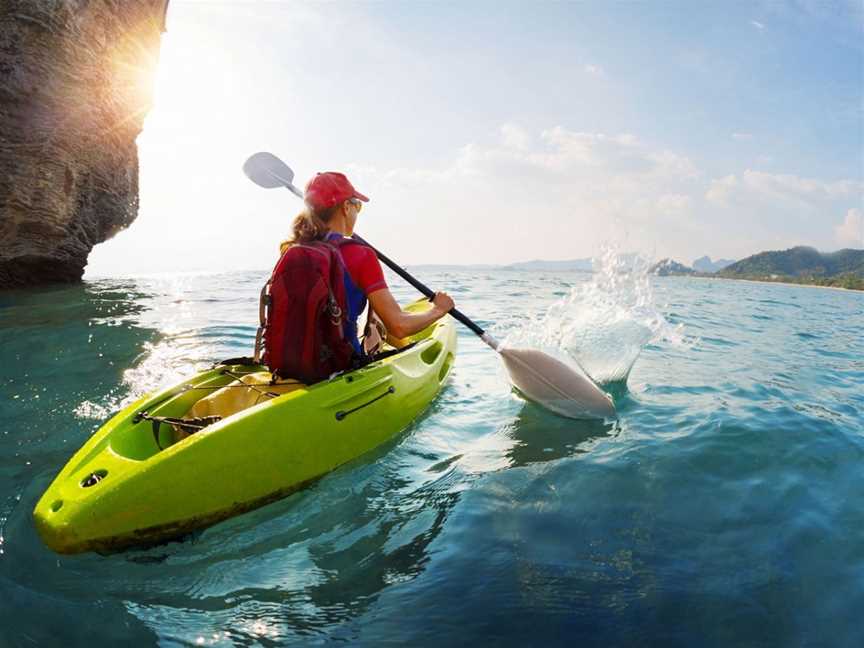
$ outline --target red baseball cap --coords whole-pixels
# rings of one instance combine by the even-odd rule
[[[316,209],[327,209],[351,198],[355,198],[368,203],[369,198],[358,192],[344,174],[336,172],[323,172],[317,174],[305,185],[304,200],[312,207]]]

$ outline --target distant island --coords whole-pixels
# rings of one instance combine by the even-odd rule
[[[719,259],[713,262],[709,256],[704,256],[693,261],[692,268],[698,272],[712,273],[717,272],[735,263],[735,260],[723,259]]]
[[[679,262],[666,258],[655,264],[650,271],[654,274],[661,276],[677,276],[697,274],[696,270]]]
[[[762,252],[738,261],[720,259],[713,261],[708,255],[695,260],[691,266],[672,259],[666,258],[653,265],[649,271],[659,276],[687,276],[709,278],[720,278],[790,283],[864,290],[864,249],[845,249],[831,253],[822,253],[811,247],[799,246],[787,250]],[[566,260],[535,260],[498,265],[490,264],[456,265],[428,264],[409,266],[413,270],[429,270],[442,272],[463,270],[492,271],[591,272],[593,268],[592,258]],[[637,257],[633,254],[625,254],[622,259],[625,266],[629,267]]]
[[[551,271],[577,271],[590,272],[593,268],[593,261],[589,258],[584,259],[566,260],[559,261],[535,260],[514,263],[504,266],[505,269],[518,270]]]
[[[864,291],[864,250],[846,249],[831,253],[822,253],[812,247],[798,246],[787,250],[762,252],[724,266],[719,271],[705,272],[670,259],[665,259],[654,265],[651,271],[660,276],[691,276],[776,282],[835,287]]]
[[[502,265],[486,264],[457,265],[449,264],[425,264],[408,266],[412,269],[419,269],[441,271],[470,269],[480,271],[489,270],[502,271],[538,271],[557,272],[568,271],[591,272],[593,268],[593,261],[589,258],[582,259],[562,260],[533,260]]]

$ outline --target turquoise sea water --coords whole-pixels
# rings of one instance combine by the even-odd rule
[[[56,556],[42,545],[31,522],[30,511],[57,471],[112,411],[135,395],[173,381],[216,359],[249,353],[263,273],[89,280],[80,286],[0,294],[0,646],[75,645],[348,645],[817,646],[864,646],[864,294],[822,289],[694,279],[615,279],[615,275],[420,271],[427,284],[449,288],[460,308],[504,339],[539,344],[576,357],[596,377],[612,381],[620,416],[617,421],[571,421],[550,414],[511,393],[494,353],[463,329],[453,378],[432,407],[408,430],[377,452],[331,474],[307,490],[178,542],[114,555]],[[393,281],[403,302],[413,294]]]

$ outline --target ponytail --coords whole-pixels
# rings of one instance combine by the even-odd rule
[[[296,216],[292,225],[292,238],[283,241],[280,245],[280,254],[284,253],[291,246],[324,239],[329,231],[329,222],[341,205],[337,205],[326,209],[316,210],[309,207]]]

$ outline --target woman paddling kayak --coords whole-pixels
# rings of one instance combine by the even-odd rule
[[[370,199],[357,191],[344,174],[335,172],[319,173],[307,183],[304,193],[306,208],[294,220],[292,238],[282,243],[280,252],[284,255],[291,247],[328,243],[337,248],[346,272],[343,273],[346,313],[342,314],[342,324],[345,338],[353,350],[353,355],[347,363],[343,361],[328,365],[327,370],[347,368],[352,365],[362,364],[365,359],[365,352],[358,338],[358,319],[370,301],[372,310],[382,322],[392,337],[400,339],[416,334],[444,316],[454,307],[454,302],[446,292],[437,292],[432,302],[432,308],[424,312],[410,312],[402,310],[387,286],[380,263],[372,249],[351,239],[362,204]]]
[[[448,379],[455,359],[457,337],[453,320],[442,317],[454,304],[444,292],[408,305],[403,316],[387,288],[373,248],[350,238],[362,202],[366,201],[341,174],[319,174],[306,188],[307,209],[295,220],[293,233],[261,294],[261,326],[253,359],[236,357],[128,405],[94,434],[64,467],[37,503],[33,513],[37,530],[48,546],[57,552],[110,551],[168,540],[284,497],[392,439],[428,407]],[[367,297],[394,334],[409,337],[397,348],[357,362],[356,321]],[[265,364],[256,358],[263,345]]]

